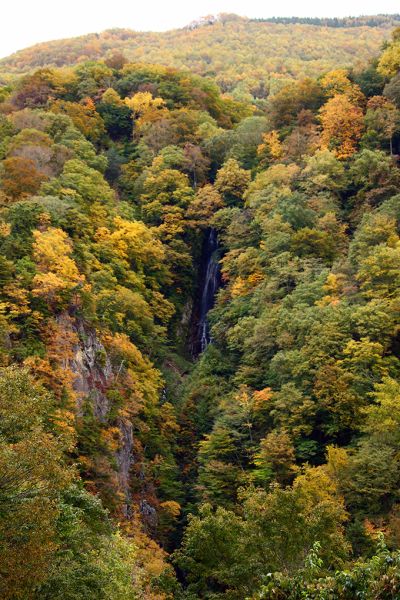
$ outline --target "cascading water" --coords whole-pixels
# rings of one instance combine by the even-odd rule
[[[218,242],[217,231],[211,228],[206,234],[203,250],[203,272],[201,294],[199,301],[198,311],[197,332],[195,344],[198,353],[204,351],[210,342],[210,337],[209,324],[207,316],[209,311],[214,305],[216,293],[220,285],[220,268],[218,258],[216,254],[218,249]]]

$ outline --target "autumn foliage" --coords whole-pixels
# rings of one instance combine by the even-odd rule
[[[362,60],[382,41],[383,30],[397,18],[385,16],[317,22],[258,21],[225,15],[205,18],[181,31],[156,35],[117,31],[54,43],[16,54],[2,64],[18,73],[0,88],[0,594],[6,600],[142,600],[352,598],[398,598],[400,557],[399,466],[400,118],[398,30],[372,63]],[[25,67],[45,58],[59,65],[26,72]],[[275,41],[271,53],[260,51],[272,36]],[[143,54],[143,39],[153,51]]]

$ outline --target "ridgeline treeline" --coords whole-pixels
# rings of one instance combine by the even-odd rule
[[[386,25],[386,26],[392,27],[400,22],[400,14],[381,14],[379,15],[338,18],[296,17],[276,17],[251,19],[257,22],[265,22],[288,25],[293,24],[302,24],[318,26],[338,28],[349,27],[378,27]]]

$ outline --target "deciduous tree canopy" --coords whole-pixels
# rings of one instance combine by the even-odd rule
[[[6,600],[214,600],[399,598],[400,374],[400,125],[398,31],[369,65],[346,68],[339,39],[351,54],[369,34],[373,49],[390,17],[324,23],[338,45],[319,59],[319,24],[260,23],[226,14],[175,33],[177,44],[191,44],[191,55],[171,56],[168,33],[153,37],[166,43],[144,58],[172,66],[138,63],[138,45],[121,54],[137,34],[115,31],[90,40],[78,61],[79,40],[44,46],[33,59],[28,50],[4,63],[25,71],[0,87],[0,596]],[[277,51],[262,65],[249,59],[248,36],[255,48],[275,31],[288,46],[283,64]],[[42,67],[25,73],[27,63],[43,60],[44,50],[54,62],[79,63],[72,68]],[[191,64],[211,78],[175,68]],[[233,31],[239,47],[230,52]],[[214,42],[225,32],[218,53]]]

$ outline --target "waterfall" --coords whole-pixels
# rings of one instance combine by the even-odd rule
[[[201,294],[199,301],[197,335],[196,345],[199,352],[203,352],[210,342],[210,337],[209,324],[207,316],[209,311],[214,305],[216,293],[220,285],[220,270],[218,258],[215,253],[218,249],[218,239],[216,229],[209,229],[206,234],[203,250],[203,272]]]

